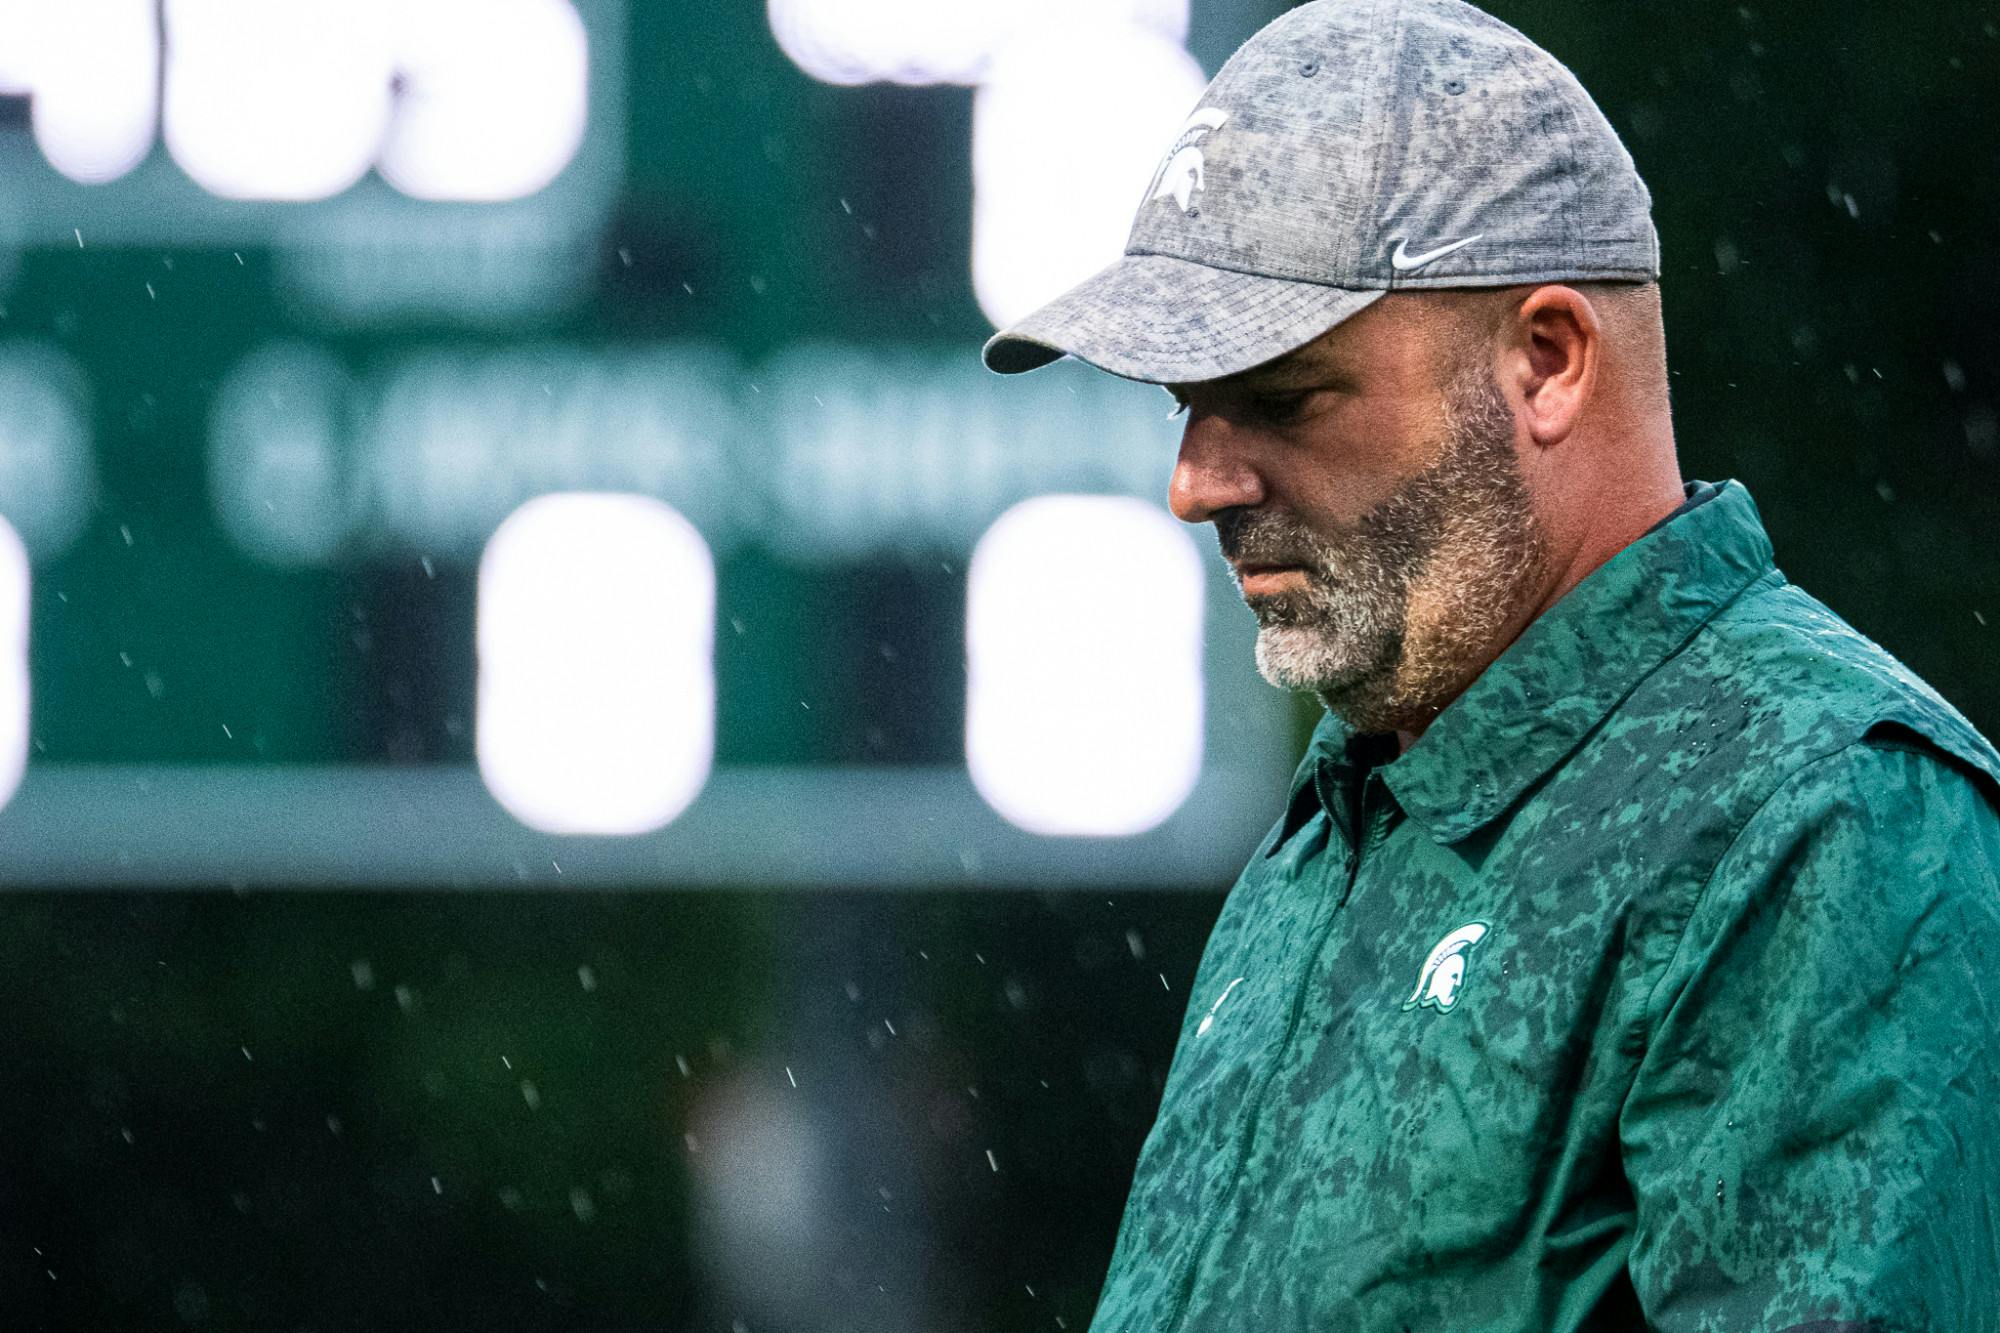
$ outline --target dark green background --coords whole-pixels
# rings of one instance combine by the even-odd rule
[[[16,1327],[727,1329],[739,1315],[701,1261],[686,1132],[729,1086],[840,1088],[827,1115],[851,1154],[835,1195],[848,1260],[824,1273],[828,1302],[862,1327],[876,1280],[925,1285],[941,1329],[1084,1328],[1201,942],[1221,894],[1117,894],[1053,894],[544,894],[14,893],[1,901],[0,1298]],[[1625,137],[1654,193],[1684,473],[1748,483],[1791,576],[1920,672],[1992,735],[2000,726],[1996,469],[2000,469],[2000,12],[1989,4],[1887,5],[1503,4],[1494,8],[1571,64]],[[104,502],[83,540],[37,573],[33,654],[38,760],[423,763],[467,757],[471,571],[366,561],[319,573],[267,571],[232,552],[209,519],[203,470],[208,397],[238,355],[297,326],[261,254],[56,249],[26,256],[0,334],[51,338],[83,363],[90,383]],[[801,336],[960,344],[969,358],[986,331],[968,282],[970,92],[962,89],[828,88],[800,76],[771,43],[759,5],[633,5],[627,185],[581,312],[479,337],[629,341],[702,334],[754,356]],[[747,557],[723,568],[723,615],[738,598],[774,630],[723,663],[725,762],[948,759],[959,723],[957,584],[895,566],[807,574]],[[928,659],[930,713],[870,735],[863,655],[888,634]],[[467,332],[408,324],[330,340],[350,364]],[[1197,45],[1229,49],[1263,14],[1196,3]],[[847,707],[799,713],[800,683],[831,680]],[[544,1103],[530,1111],[501,1054],[533,1073]],[[898,1207],[884,1212],[868,1171],[898,1179]],[[906,1036],[870,1043],[885,1017]]]

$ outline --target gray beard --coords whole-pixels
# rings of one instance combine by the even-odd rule
[[[1445,443],[1436,461],[1346,531],[1329,540],[1283,512],[1241,511],[1216,520],[1225,556],[1304,564],[1307,586],[1295,592],[1246,599],[1260,624],[1255,660],[1262,677],[1279,688],[1311,692],[1358,731],[1390,731],[1427,723],[1477,676],[1495,652],[1497,637],[1547,569],[1547,545],[1515,456],[1513,414],[1488,373],[1459,376],[1447,394]],[[1425,615],[1411,616],[1420,593]]]

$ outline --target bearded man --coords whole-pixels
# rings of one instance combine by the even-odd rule
[[[1682,482],[1674,452],[1650,197],[1611,127],[1567,70],[1516,31],[1455,0],[1314,0],[1265,27],[1218,73],[1145,194],[1123,258],[988,343],[987,365],[1016,373],[1070,354],[1119,375],[1165,385],[1187,415],[1168,503],[1187,522],[1211,522],[1258,623],[1257,664],[1273,685],[1315,693],[1326,707],[1280,817],[1230,893],[1207,945],[1158,1116],[1142,1152],[1093,1328],[1098,1333],[1462,1330],[1969,1330],[2000,1325],[2000,753],[1932,689],[1782,575],[1744,486]]]

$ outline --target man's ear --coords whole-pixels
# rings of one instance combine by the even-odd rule
[[[1603,351],[1603,329],[1589,300],[1571,286],[1549,285],[1536,288],[1521,303],[1511,321],[1507,369],[1522,404],[1522,418],[1535,444],[1554,448],[1572,436],[1594,391]]]

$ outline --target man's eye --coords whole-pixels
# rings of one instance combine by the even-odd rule
[[[1307,392],[1290,394],[1261,396],[1250,401],[1249,407],[1251,412],[1257,419],[1274,424],[1282,424],[1296,419],[1310,396]]]

